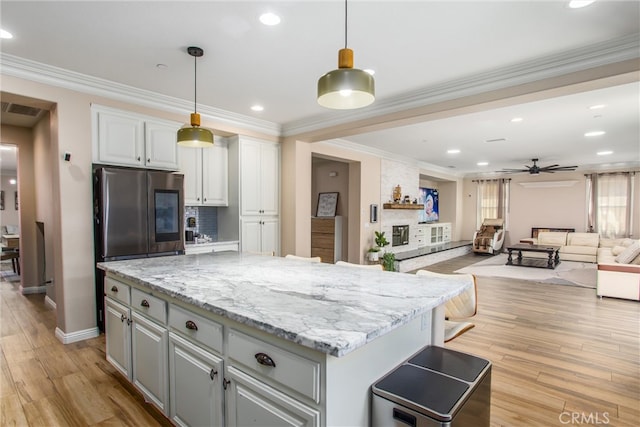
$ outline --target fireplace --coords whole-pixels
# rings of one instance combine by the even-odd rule
[[[397,225],[392,227],[392,246],[400,246],[409,244],[409,225]]]

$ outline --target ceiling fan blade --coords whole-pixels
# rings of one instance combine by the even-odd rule
[[[546,169],[550,169],[558,171],[571,171],[576,169],[578,167],[576,166],[556,166],[558,167],[554,167],[544,168]]]
[[[560,167],[559,166],[558,164],[554,164],[554,165],[545,166],[543,167],[539,167],[542,169],[547,169]]]

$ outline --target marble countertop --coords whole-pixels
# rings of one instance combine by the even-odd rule
[[[214,313],[307,347],[338,357],[345,355],[384,334],[431,310],[464,290],[465,286],[448,280],[403,273],[387,272],[235,252],[218,252],[98,263],[98,267],[114,275]]]

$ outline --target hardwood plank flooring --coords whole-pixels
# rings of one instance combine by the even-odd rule
[[[614,299],[598,299],[593,289],[498,278],[478,278],[479,312],[473,319],[476,327],[445,345],[450,348],[490,359],[492,366],[491,426],[551,426],[584,425],[639,426],[640,419],[640,303]],[[104,336],[63,346],[54,336],[55,312],[44,305],[44,295],[20,295],[15,284],[2,281],[0,287],[0,398],[1,426],[150,426],[171,425],[105,360]],[[449,273],[480,260],[481,256],[471,254],[427,267],[431,271]]]

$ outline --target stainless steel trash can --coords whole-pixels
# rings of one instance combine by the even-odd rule
[[[464,426],[481,427],[490,425],[491,363],[487,360],[471,355],[435,346],[428,346],[399,366],[372,386],[372,414],[371,418],[373,427],[399,427]]]

